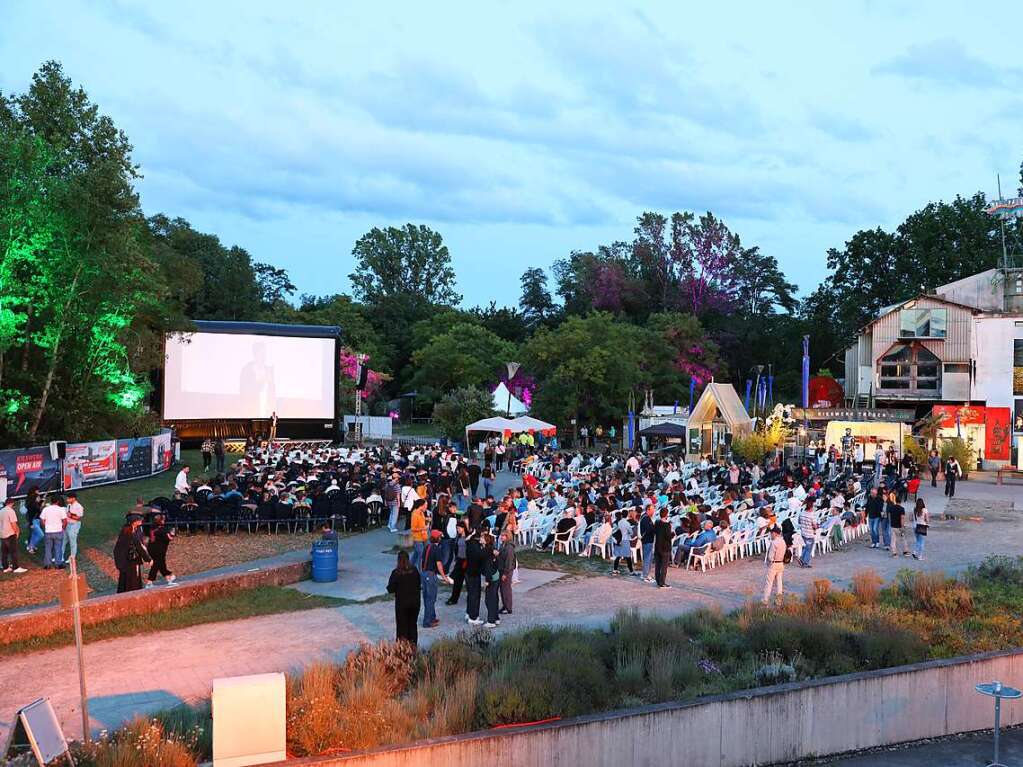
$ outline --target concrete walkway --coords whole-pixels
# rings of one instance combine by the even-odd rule
[[[134,715],[208,696],[215,677],[295,669],[316,660],[340,658],[361,642],[393,638],[393,608],[390,602],[372,602],[206,625],[90,644],[85,649],[93,729],[113,728]],[[557,573],[526,574],[516,594],[515,614],[503,619],[500,633],[535,624],[605,625],[619,609],[632,607],[669,616],[701,607],[735,608],[760,591],[763,577],[763,563],[749,559],[706,572],[669,571],[670,591],[659,590],[628,577],[558,577]],[[1011,503],[1020,489],[972,482],[960,485],[960,498],[947,508],[958,517],[950,521],[934,520],[925,564],[906,558],[893,558],[860,542],[815,561],[813,570],[787,569],[786,590],[800,593],[816,578],[827,578],[843,586],[856,571],[869,566],[888,580],[904,567],[958,571],[994,553],[1017,556],[1023,544],[1023,526]],[[18,707],[48,695],[69,738],[82,735],[74,648],[69,647],[5,659],[0,666],[0,740],[4,737]],[[342,542],[342,561],[350,563],[348,578],[353,579],[352,594],[380,595],[394,561],[386,531],[377,531]],[[423,644],[463,629],[464,605],[443,606],[443,596],[437,604],[441,627],[420,632]],[[923,490],[935,518],[945,510],[944,500],[928,487]],[[360,562],[366,574],[359,580]]]
[[[881,751],[831,761],[823,763],[839,767],[984,767],[991,762],[993,755],[993,737],[991,731],[938,742],[929,742],[905,748]],[[1023,729],[1018,728],[1001,732],[999,762],[1009,766],[1023,765]]]

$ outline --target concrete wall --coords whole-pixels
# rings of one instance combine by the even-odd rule
[[[384,748],[346,756],[302,759],[277,764],[325,767],[445,767],[480,764],[490,767],[526,767],[564,764],[598,766],[687,764],[702,767],[738,767],[765,765],[989,728],[993,725],[993,701],[976,693],[973,685],[995,679],[1018,686],[1023,682],[1023,651],[1010,651],[914,665],[706,698],[694,703],[671,703],[573,719],[539,726],[475,733],[428,741],[409,747]],[[1023,701],[1004,703],[1002,715],[1003,727],[1023,723]]]

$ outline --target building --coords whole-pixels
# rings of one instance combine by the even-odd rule
[[[967,437],[988,465],[999,466],[1023,461],[1019,447],[1023,432],[1023,270],[996,268],[940,287],[928,293],[883,309],[860,333],[845,355],[845,391],[847,403],[859,408],[890,407],[913,408],[917,418],[933,411],[944,415],[943,434]]]

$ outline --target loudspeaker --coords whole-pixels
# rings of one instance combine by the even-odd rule
[[[356,372],[356,389],[359,391],[365,390],[368,377],[368,368],[363,365],[358,365]]]
[[[66,456],[67,441],[56,440],[49,443],[50,456],[52,460],[64,460]]]

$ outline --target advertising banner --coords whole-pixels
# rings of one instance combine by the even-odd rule
[[[989,407],[985,410],[987,414],[986,422],[985,443],[986,452],[985,459],[995,461],[1011,461],[1011,416],[1009,408]]]
[[[961,427],[969,425],[983,425],[985,421],[985,415],[986,407],[980,406],[934,405],[931,410],[934,415],[940,415],[942,419],[940,426],[945,429],[955,428],[957,424]]]
[[[64,489],[69,490],[117,481],[117,456],[115,439],[95,442],[68,444],[64,464]]]
[[[117,439],[117,476],[119,480],[147,477],[152,473],[152,439],[148,437],[134,439]]]
[[[42,490],[60,490],[59,462],[51,459],[48,446],[33,448],[0,451],[0,480],[6,484],[6,497],[24,496],[33,486]]]
[[[171,447],[171,434],[169,431],[152,437],[152,473],[159,473],[169,469],[173,461],[173,455]]]

